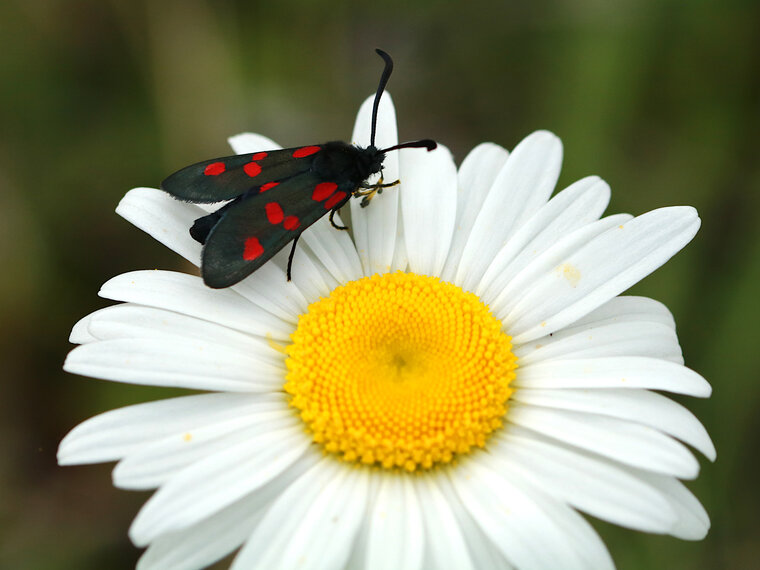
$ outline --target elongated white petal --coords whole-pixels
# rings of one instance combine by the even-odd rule
[[[305,312],[309,303],[303,293],[293,281],[287,281],[287,274],[285,269],[277,264],[274,260],[270,260],[248,277],[231,287],[231,289],[253,304],[257,305],[286,322],[296,324],[299,315]],[[289,248],[285,248],[289,253]]]
[[[572,327],[558,331],[550,337],[545,336],[514,349],[514,353],[518,358],[521,366],[554,359],[590,358],[624,356],[637,356],[664,359],[678,364],[683,364],[682,352],[674,329],[663,324],[641,321],[637,322],[618,322],[596,326],[592,325]]]
[[[536,282],[551,268],[556,267],[558,262],[567,257],[570,253],[575,252],[600,235],[611,229],[632,219],[631,215],[619,214],[604,218],[581,227],[562,238],[534,259],[507,283],[495,299],[489,303],[493,314],[503,322],[504,328],[515,337],[519,331],[515,330],[513,321],[508,320],[512,311],[519,303],[523,297],[527,296]],[[520,338],[514,342],[520,343],[533,340]],[[547,335],[555,331],[548,330],[543,333]]]
[[[231,289],[214,290],[205,286],[200,278],[180,273],[154,270],[156,271],[138,271],[122,274],[113,278],[104,284],[98,294],[103,297],[119,301],[126,301],[153,307],[161,308],[202,319],[248,333],[287,342],[293,330],[292,326],[259,307],[248,302]]]
[[[448,253],[454,229],[457,201],[456,170],[451,154],[446,147],[439,145],[435,150],[428,152],[424,149],[407,149],[400,151],[400,157],[404,189],[401,195],[401,209],[403,213],[405,243],[410,271],[419,274],[434,276],[440,275]]]
[[[278,403],[267,409],[258,410],[255,414],[243,415],[181,433],[177,433],[145,446],[129,454],[117,464],[113,472],[114,485],[126,489],[150,489],[157,488],[186,467],[208,456],[244,441],[261,433],[281,429],[291,424],[292,412],[285,406]]]
[[[477,287],[475,292],[487,303],[495,299],[510,280],[562,237],[589,223],[598,220],[607,206],[610,196],[609,186],[602,180],[597,177],[591,176],[578,181],[562,191],[544,205],[520,227],[495,256]]]
[[[70,352],[63,366],[67,372],[119,382],[214,391],[255,392],[273,391],[281,387],[285,374],[285,367],[210,343],[199,341],[178,342],[174,339],[153,338],[121,339],[101,341],[81,345]]]
[[[184,202],[174,198],[164,191],[151,188],[136,188],[129,191],[121,200],[116,209],[116,213],[173,251],[177,253],[195,265],[200,266],[201,245],[190,236],[189,229],[197,218],[203,216],[206,212],[197,205]]]
[[[491,261],[513,233],[547,201],[555,186],[562,160],[562,144],[556,136],[546,131],[537,131],[521,141],[507,159],[483,204],[462,254],[455,280],[456,284],[473,292]]]
[[[677,438],[695,448],[713,462],[716,457],[716,450],[705,428],[691,412],[676,402],[660,394],[644,390],[630,389],[574,390],[520,389],[511,396],[516,401],[534,406],[578,411],[598,414],[636,422],[647,425]]]
[[[336,283],[328,271],[311,253],[311,249],[296,247],[292,264],[292,283],[300,290],[308,304],[328,295]],[[286,271],[292,243],[276,254],[271,261]]]
[[[135,519],[130,529],[130,537],[137,546],[144,546],[164,533],[186,528],[216,513],[269,482],[293,464],[306,451],[310,444],[308,437],[303,434],[298,418],[294,418],[291,427],[262,433],[207,457],[184,469],[165,484],[148,500]]]
[[[236,154],[244,154],[270,150],[277,150],[283,148],[271,139],[262,135],[254,133],[241,133],[228,138],[228,142]]]
[[[712,389],[705,379],[695,372],[681,365],[653,358],[639,357],[602,357],[585,359],[556,359],[539,362],[517,369],[514,387],[539,388],[645,388],[689,395],[697,397],[709,397]]]
[[[90,315],[87,324],[89,333],[97,340],[162,338],[173,339],[181,343],[190,340],[199,341],[228,350],[233,350],[271,364],[281,365],[284,360],[283,354],[273,349],[271,342],[260,337],[247,334],[200,319],[161,309],[128,303],[123,303],[98,310]]]
[[[445,495],[439,487],[434,476],[419,477],[413,481],[421,506],[425,529],[425,542],[426,546],[424,568],[455,568],[459,570],[474,569],[473,561],[469,554],[465,538]]]
[[[369,474],[363,471],[346,469],[328,457],[304,474],[277,499],[233,563],[232,569],[286,569],[290,568],[319,569],[342,568],[347,560],[354,537],[359,529],[366,505]]]
[[[557,501],[551,491],[552,485],[542,484],[530,470],[522,468],[518,461],[501,453],[497,454],[482,454],[478,459],[481,465],[513,483],[526,493],[537,507],[546,514],[566,537],[568,543],[581,560],[582,568],[614,568],[614,564],[600,537],[586,521],[560,497]]]
[[[219,393],[187,396],[134,405],[109,411],[89,419],[75,427],[61,442],[58,453],[58,463],[64,465],[104,462],[120,459],[128,454],[139,450],[142,446],[174,434],[183,433],[233,417],[254,413],[261,408],[269,409],[274,405],[283,407],[287,405],[282,394],[253,394]]]
[[[447,502],[453,513],[467,545],[469,554],[476,569],[485,568],[492,568],[496,570],[510,570],[514,568],[497,547],[486,535],[469,512],[460,498],[452,481],[450,472],[447,472],[436,478],[436,483],[444,494]]]
[[[389,476],[381,478],[379,489],[369,516],[369,531],[365,567],[369,570],[421,570],[425,548],[425,536],[421,512],[421,506],[415,489],[408,477]]]
[[[689,479],[696,477],[699,470],[699,465],[696,459],[684,445],[659,431],[643,425],[599,415],[543,408],[515,403],[510,408],[508,419],[511,423],[522,426],[577,447],[588,450],[619,462],[653,472]]]
[[[200,266],[201,245],[190,236],[189,229],[196,219],[206,214],[208,210],[215,210],[216,206],[205,210],[196,205],[178,201],[163,191],[150,188],[136,188],[127,193],[118,205],[116,212],[124,218],[191,262],[196,266]],[[298,315],[302,313],[307,304],[295,285],[287,282],[285,272],[271,261],[256,271],[254,276],[249,277],[233,287],[249,300],[275,315],[290,322],[295,322]]]
[[[399,200],[399,192],[403,191],[403,181],[399,187],[391,188],[374,197],[369,205],[363,209],[360,205],[361,200],[351,200],[350,204],[354,241],[366,275],[388,272],[393,260],[397,231]],[[386,148],[398,144],[395,109],[390,95],[386,90],[381,97],[378,113],[375,146],[379,148]],[[364,101],[358,113],[352,137],[353,143],[363,147],[370,145],[371,118],[374,95]],[[392,151],[387,154],[383,163],[383,175],[385,184],[399,179],[399,152]],[[373,175],[368,183],[376,182],[378,177]]]
[[[678,479],[640,471],[639,476],[649,484],[658,489],[665,497],[677,516],[677,521],[668,529],[667,533],[684,540],[703,540],[710,528],[710,522],[708,514],[695,496]]]
[[[562,503],[550,500],[538,500],[540,496],[533,496],[533,498],[567,537],[570,543],[582,561],[581,563],[584,568],[591,568],[599,570],[614,570],[615,566],[611,556],[603,541],[593,528],[578,512]]]
[[[92,317],[95,313],[91,313],[78,321],[72,328],[69,338],[69,342],[76,344],[83,344],[97,340],[99,340],[93,336],[89,329],[90,322]]]
[[[515,425],[509,425],[498,435],[489,456],[503,469],[517,473],[532,480],[549,494],[591,515],[618,525],[647,532],[664,533],[675,523],[676,516],[664,495],[637,475],[638,471]]]
[[[580,318],[637,282],[667,261],[693,238],[701,224],[696,212],[692,207],[671,207],[652,211],[611,229],[592,240],[580,249],[571,253],[547,270],[533,285],[529,293],[522,298],[505,319],[512,331],[516,342],[525,342],[561,328]]]
[[[445,265],[441,273],[441,278],[446,281],[452,281],[455,276],[463,251],[477,217],[496,177],[506,161],[509,153],[501,146],[491,143],[482,143],[474,148],[464,159],[459,169],[458,176],[458,187],[455,230]]]
[[[289,468],[265,485],[215,514],[189,527],[173,532],[163,534],[153,541],[138,563],[137,570],[193,570],[205,567],[222,558],[240,546],[250,535],[274,500],[278,497],[300,476],[317,461],[318,455],[314,453],[307,453],[302,456]]]
[[[567,536],[532,497],[536,493],[514,484],[498,472],[481,463],[483,456],[474,456],[466,463],[451,471],[451,479],[464,505],[483,531],[508,560],[518,568],[552,569],[556,568],[577,569],[585,568],[582,559],[569,542]]]
[[[637,296],[618,296],[611,299],[596,309],[576,321],[571,325],[563,329],[563,331],[573,331],[577,328],[583,330],[590,327],[622,322],[637,322],[641,321],[662,324],[675,330],[675,322],[672,314],[666,306],[660,302],[650,298]]]
[[[339,283],[343,284],[360,278],[363,274],[361,262],[348,232],[338,230],[332,227],[327,217],[323,217],[302,234],[302,238],[311,250],[316,258],[322,263],[335,279]],[[333,219],[338,226],[344,225],[337,214]]]

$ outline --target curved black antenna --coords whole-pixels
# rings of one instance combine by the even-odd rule
[[[391,74],[393,69],[393,62],[390,56],[382,50],[376,48],[376,52],[385,62],[385,67],[380,79],[380,80],[373,106],[371,129],[371,137],[370,146],[375,146],[375,141],[377,117],[380,99]]]
[[[381,149],[378,151],[384,153],[389,151],[396,150],[404,148],[425,148],[429,151],[433,150],[437,147],[437,143],[430,139],[422,139],[422,140],[407,142],[392,146],[384,149]]]

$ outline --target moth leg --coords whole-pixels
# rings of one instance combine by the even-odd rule
[[[399,184],[401,180],[397,180],[391,183],[383,183],[383,178],[381,177],[376,184],[368,185],[369,186],[362,185],[359,187],[363,190],[356,191],[355,195],[364,197],[359,205],[363,208],[367,206],[375,195],[376,194],[381,194],[384,188],[392,187]]]
[[[333,209],[330,214],[329,216],[329,220],[331,224],[335,229],[342,230],[347,230],[350,229],[346,226],[341,226],[336,224],[334,220],[334,216],[337,211],[337,209]]]
[[[297,243],[300,237],[300,234],[298,234],[293,241],[291,250],[288,258],[287,271],[287,281],[290,282],[291,280],[291,272],[292,264]]]

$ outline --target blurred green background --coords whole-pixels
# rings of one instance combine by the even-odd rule
[[[760,435],[759,392],[760,172],[757,141],[760,124],[760,5],[756,2],[605,1],[523,2],[313,2],[5,0],[0,5],[0,354],[0,568],[44,569],[132,568],[139,553],[126,539],[127,526],[147,495],[116,490],[110,486],[110,465],[58,468],[54,459],[58,441],[76,423],[103,410],[166,395],[162,391],[74,377],[61,371],[71,324],[106,303],[95,295],[101,283],[118,273],[145,268],[190,269],[180,259],[113,213],[118,200],[131,186],[157,186],[165,175],[191,162],[227,153],[226,136],[248,130],[265,134],[287,146],[349,138],[358,104],[374,90],[382,65],[372,48],[382,47],[394,56],[397,68],[390,84],[398,112],[401,139],[433,137],[450,147],[459,161],[478,142],[490,140],[510,148],[537,127],[555,131],[566,144],[561,186],[588,174],[601,174],[614,188],[610,211],[638,213],[669,204],[692,204],[699,209],[704,224],[693,244],[633,291],[662,300],[675,312],[687,364],[712,381],[715,396],[707,401],[686,401],[709,428],[718,449],[718,460],[690,485],[709,510],[714,526],[705,542],[690,543],[597,525],[620,568],[751,568],[760,560],[758,453]]]

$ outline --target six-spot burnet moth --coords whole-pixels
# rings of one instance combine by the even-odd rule
[[[289,243],[293,242],[288,261],[287,280],[291,278],[291,267],[297,241],[302,232],[329,212],[332,225],[338,229],[348,229],[334,224],[333,215],[353,196],[363,197],[361,206],[366,206],[375,193],[398,182],[367,184],[367,178],[381,171],[386,152],[406,148],[425,148],[429,151],[437,147],[433,140],[412,141],[383,149],[374,146],[379,102],[394,66],[389,54],[377,49],[385,64],[373,104],[370,145],[365,148],[339,141],[287,149],[252,153],[207,160],[181,169],[164,180],[161,188],[176,198],[193,203],[213,203],[231,200],[213,213],[197,219],[190,229],[191,236],[203,245],[201,260],[201,272],[206,285],[213,288],[222,288],[234,285],[255,271]]]

